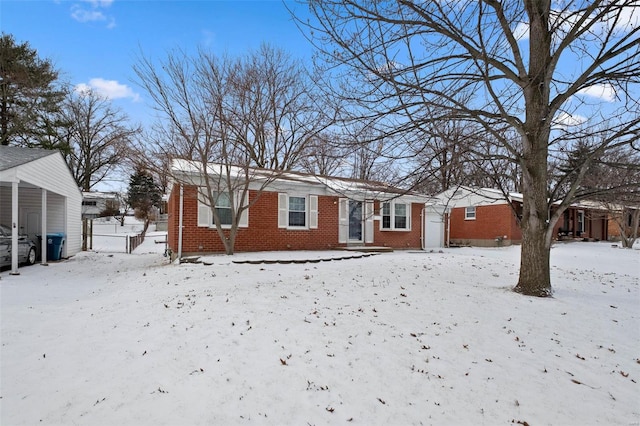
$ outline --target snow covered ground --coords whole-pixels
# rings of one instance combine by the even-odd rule
[[[632,425],[640,422],[640,251],[614,248],[608,243],[561,243],[552,248],[552,277],[556,296],[546,299],[523,297],[510,291],[517,278],[519,247],[446,249],[441,252],[394,252],[356,259],[284,264],[236,264],[232,260],[326,258],[343,256],[344,252],[261,253],[206,257],[206,263],[169,264],[163,253],[162,234],[151,234],[133,255],[88,251],[62,262],[23,268],[19,277],[0,272],[1,324],[0,425],[122,425],[333,424],[392,425],[415,424],[452,425]]]

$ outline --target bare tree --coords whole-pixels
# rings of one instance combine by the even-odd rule
[[[623,247],[631,249],[639,235],[640,219],[640,151],[630,146],[621,146],[614,150],[610,150],[603,155],[595,158],[593,162],[577,191],[580,197],[598,203],[607,219],[612,222],[618,230]],[[580,162],[580,158],[588,151],[585,142],[577,145],[576,149],[568,153],[563,168],[567,170],[567,177],[576,170],[574,164]]]
[[[124,160],[129,145],[139,129],[128,125],[128,116],[112,105],[109,100],[91,91],[77,91],[70,94],[63,106],[63,113],[64,119],[69,125],[60,137],[69,148],[63,154],[79,187],[84,191],[88,191],[107,176],[119,164]]]
[[[302,171],[316,175],[327,176],[337,176],[341,174],[344,168],[344,158],[345,154],[339,139],[341,136],[332,132],[323,132],[309,142],[305,148],[299,166]]]
[[[640,77],[640,27],[637,23],[640,6],[636,0],[599,0],[553,3],[549,0],[527,0],[503,2],[486,0],[416,2],[405,0],[387,2],[351,0],[317,0],[308,3],[315,20],[300,23],[309,30],[309,36],[338,75],[332,78],[353,82],[347,86],[349,99],[362,98],[370,108],[381,114],[403,114],[407,128],[415,128],[440,119],[434,113],[458,120],[476,123],[486,137],[492,137],[518,166],[522,177],[523,207],[521,225],[523,233],[519,278],[514,290],[527,295],[548,296],[552,294],[549,259],[554,224],[570,203],[595,154],[620,144],[627,145],[637,136],[640,118],[638,101],[632,95]],[[571,187],[561,195],[554,187],[548,171],[550,153],[561,145],[569,144],[596,132],[608,134],[586,156]],[[589,103],[604,91],[616,93],[608,102]],[[519,135],[518,143],[504,136],[514,132]],[[580,126],[569,126],[571,120]]]
[[[351,168],[350,178],[361,180],[373,180],[390,182],[396,180],[395,169],[392,164],[397,159],[391,151],[390,147],[394,144],[392,136],[382,131],[373,123],[360,123],[356,120],[351,120],[351,122],[347,121],[343,127],[343,134],[341,138],[342,149]]]
[[[194,57],[180,51],[171,52],[165,60],[157,64],[149,58],[142,57],[134,67],[140,84],[149,94],[161,118],[155,129],[155,143],[144,145],[143,150],[152,155],[186,161],[176,161],[179,170],[170,172],[177,182],[198,187],[198,199],[210,209],[213,223],[228,255],[233,253],[238,229],[247,209],[256,201],[263,190],[283,171],[291,169],[300,162],[301,152],[333,122],[332,116],[319,104],[323,100],[316,95],[312,82],[300,63],[292,59],[282,51],[263,45],[258,51],[252,52],[243,58],[219,57],[201,50]],[[258,194],[250,199],[250,189]]]

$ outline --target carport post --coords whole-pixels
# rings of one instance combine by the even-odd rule
[[[41,190],[41,250],[41,265],[47,265],[47,231],[46,227],[47,223],[47,190],[43,188]]]
[[[18,266],[18,256],[19,252],[18,241],[18,181],[14,181],[12,184],[12,226],[11,224],[12,232],[12,238],[11,261],[11,275],[19,275]]]

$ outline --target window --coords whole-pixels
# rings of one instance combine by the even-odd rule
[[[236,215],[241,209],[240,216],[235,218],[238,222],[238,227],[245,228],[249,226],[249,210],[247,206],[248,202],[246,197],[243,199],[241,192],[234,192],[234,205],[232,206],[230,197],[228,192],[215,192],[211,193],[214,206],[211,208],[211,200],[206,195],[206,189],[202,188],[198,190],[198,205],[197,226],[212,228],[216,226],[214,214],[214,210],[220,221],[220,225],[224,228],[229,229],[232,225],[232,208],[235,208]],[[242,209],[239,207],[242,201]]]
[[[474,206],[470,206],[465,208],[465,220],[475,220],[476,218],[476,207]]]
[[[298,194],[294,195],[290,195],[286,193],[278,193],[278,228],[307,229],[314,229],[318,228],[318,196],[312,195],[305,196]]]
[[[381,214],[382,218],[381,229],[386,230],[409,230],[410,228],[409,211],[408,204],[397,202],[386,202],[382,204]]]
[[[386,202],[388,203],[383,203],[382,210],[382,229],[391,229],[391,203]]]
[[[306,197],[297,197],[291,196],[289,199],[288,227],[306,227]]]
[[[394,227],[397,229],[407,229],[407,204],[395,204],[395,218]]]
[[[82,205],[85,206],[97,206],[97,202],[95,201],[82,201]]]
[[[232,225],[232,219],[231,204],[230,200],[229,193],[225,192],[221,192],[219,193],[215,192],[212,194],[215,200],[215,209],[216,213],[220,220],[220,224],[224,226],[228,226]],[[215,224],[215,218],[212,214],[212,224]]]
[[[583,211],[578,211],[577,218],[577,232],[579,232],[578,236],[580,236],[580,234],[585,232],[585,212]]]

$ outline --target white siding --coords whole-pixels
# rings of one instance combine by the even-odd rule
[[[438,195],[436,198],[440,204],[445,205],[450,208],[465,207],[489,205],[498,205],[507,204],[507,202],[502,194],[498,191],[484,188],[471,190],[466,188],[454,188],[446,191]]]
[[[81,250],[82,231],[81,226],[81,210],[82,196],[61,154],[56,153],[21,165],[3,172],[3,176],[11,177],[20,181],[20,186],[18,195],[19,213],[28,209],[41,209],[41,188],[47,189],[47,232],[62,232],[66,234],[66,239],[63,251],[63,257],[74,255]],[[0,222],[6,223],[11,221],[11,186],[3,186],[0,190]],[[25,222],[25,217],[19,217],[20,227]]]

